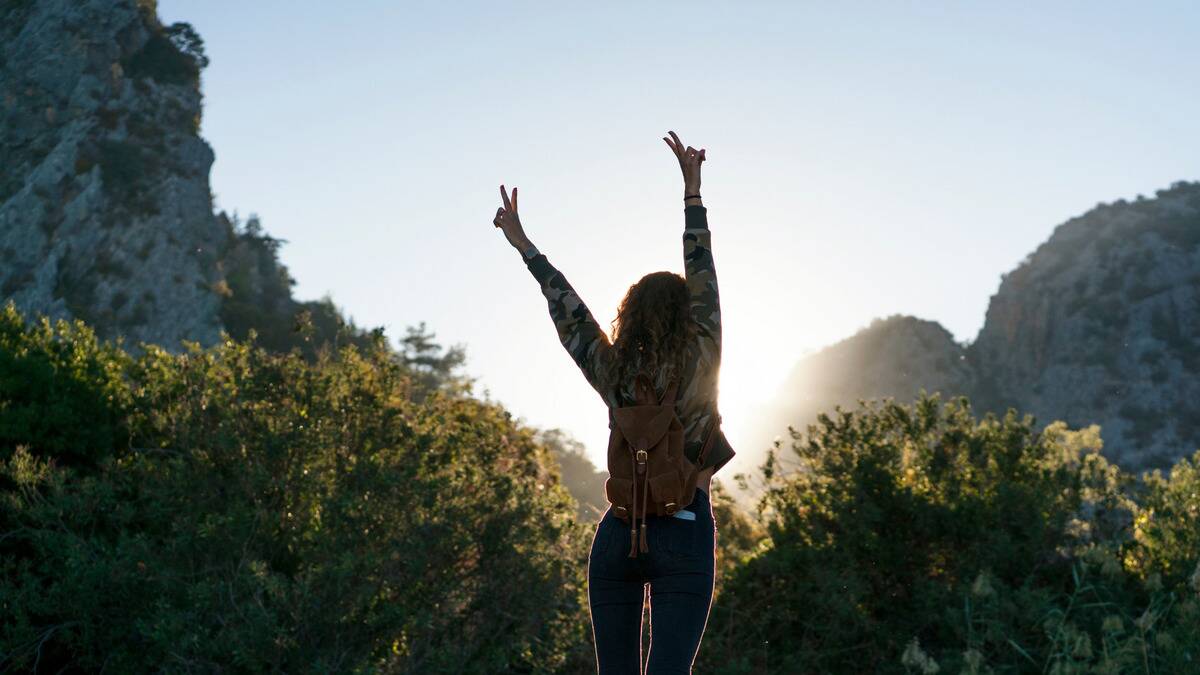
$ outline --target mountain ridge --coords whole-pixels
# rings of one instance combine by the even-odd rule
[[[281,351],[343,340],[367,346],[382,335],[348,323],[330,299],[302,302],[292,298],[293,280],[276,256],[280,242],[266,234],[256,216],[244,222],[214,209],[208,175],[216,154],[199,133],[202,100],[200,73],[207,63],[202,40],[187,23],[161,24],[151,0],[6,0],[0,4],[0,188],[0,297],[13,300],[25,315],[85,319],[101,337],[153,343],[178,352],[183,339],[213,345],[223,331],[240,340],[253,331],[264,345]],[[1002,412],[1011,406],[1047,422],[1059,418],[1074,426],[1101,423],[1111,458],[1134,467],[1164,466],[1200,444],[1200,212],[1200,184],[1179,181],[1149,197],[1102,203],[1062,223],[1001,280],[977,337],[961,344],[937,322],[894,314],[797,362],[766,416],[759,434],[811,421],[818,412],[862,398],[912,398],[922,389],[968,395],[979,411]]]
[[[791,426],[803,429],[818,413],[862,399],[912,399],[922,390],[968,396],[978,411],[1002,414],[1010,406],[1046,422],[1060,419],[1075,427],[1100,423],[1110,458],[1136,469],[1164,467],[1200,446],[1200,279],[1200,182],[1178,181],[1151,197],[1102,203],[1056,226],[1049,237],[1012,270],[1002,275],[998,290],[990,297],[985,322],[973,339],[959,343],[937,322],[899,314],[876,320],[855,334],[799,360],[785,380],[778,400],[767,412],[766,430]],[[767,447],[773,441],[760,434],[753,444]]]

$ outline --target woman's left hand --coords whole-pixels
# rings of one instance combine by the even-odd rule
[[[504,206],[499,207],[493,222],[495,227],[500,228],[504,233],[510,244],[519,250],[528,249],[531,244],[525,234],[519,218],[516,186],[512,191],[511,202],[503,185],[500,185],[500,191]]]

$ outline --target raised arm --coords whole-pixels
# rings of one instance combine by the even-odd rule
[[[670,131],[670,138],[663,137],[678,157],[684,180],[685,226],[683,237],[683,247],[686,283],[689,290],[691,314],[698,327],[700,356],[713,366],[719,365],[721,353],[721,323],[718,284],[711,248],[711,235],[707,222],[707,213],[700,196],[701,165],[705,158],[705,149],[696,150],[690,146],[685,147],[674,132]]]
[[[714,366],[720,363],[722,331],[718,284],[711,246],[711,234],[707,224],[706,207],[698,204],[685,206],[685,227],[683,235],[683,248],[686,282],[689,291],[691,314],[698,327],[697,331],[701,356]]]
[[[552,265],[544,254],[540,253],[524,233],[517,210],[517,188],[514,188],[511,202],[501,185],[501,194],[505,205],[498,210],[494,225],[503,230],[510,243],[520,252],[527,267],[539,284],[548,304],[548,308],[560,341],[592,387],[606,400],[606,385],[600,378],[600,360],[609,354],[610,345],[607,336],[593,317],[585,304],[561,272]]]

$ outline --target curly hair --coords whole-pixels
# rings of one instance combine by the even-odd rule
[[[666,270],[647,274],[629,288],[618,308],[617,315],[611,324],[613,358],[609,359],[603,370],[604,381],[613,384],[631,384],[639,371],[647,372],[660,390],[677,374],[682,374],[689,355],[689,347],[694,344],[696,337],[696,326],[690,315],[690,296],[684,277]]]

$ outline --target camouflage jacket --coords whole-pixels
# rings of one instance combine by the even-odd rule
[[[695,463],[704,439],[717,414],[718,382],[721,351],[721,326],[718,287],[705,206],[690,205],[685,207],[685,228],[682,236],[686,283],[691,297],[690,309],[697,326],[697,340],[686,363],[678,394],[677,413],[684,427],[685,454]],[[600,373],[606,371],[597,366],[613,355],[609,339],[563,274],[552,265],[544,254],[539,253],[525,263],[540,285],[561,343],[581,370],[589,383],[601,396],[609,407],[631,405],[636,400],[632,382],[621,383],[620,388],[602,380]],[[732,458],[735,453],[720,430],[700,469],[714,467],[714,473]],[[656,394],[662,397],[667,385],[659,372],[656,376]]]

